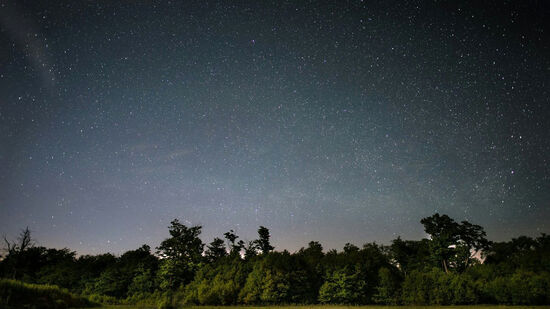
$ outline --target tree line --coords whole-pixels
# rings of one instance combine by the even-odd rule
[[[232,230],[206,244],[200,239],[202,226],[186,226],[176,219],[168,227],[169,236],[153,251],[147,244],[118,256],[107,254],[77,256],[75,251],[35,246],[28,228],[22,232],[18,240],[11,242],[5,238],[5,255],[0,263],[0,276],[29,283],[56,285],[99,302],[145,304],[169,307],[182,305],[291,304],[370,304],[407,305],[524,304],[533,305],[550,304],[550,237],[544,234],[535,238],[523,236],[504,242],[489,242],[482,227],[465,221],[457,222],[446,215],[435,214],[420,221],[429,237],[421,240],[404,240],[399,237],[387,245],[368,243],[360,247],[347,243],[341,251],[333,250],[325,251],[319,242],[313,241],[296,252],[275,251],[270,240],[270,231],[265,227],[259,226],[257,240],[245,242]]]

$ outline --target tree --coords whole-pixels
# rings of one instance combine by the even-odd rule
[[[202,227],[198,226],[188,227],[180,223],[178,219],[174,219],[169,227],[169,232],[171,237],[164,240],[157,249],[157,252],[161,257],[180,260],[197,264],[199,263],[202,257],[201,255],[203,251],[204,245],[202,241],[199,237]]]
[[[154,285],[154,280],[147,282],[143,281],[153,278],[153,274],[157,267],[158,261],[156,257],[151,254],[149,245],[144,245],[135,250],[130,250],[126,252],[109,264],[101,273],[98,278],[93,279],[87,284],[86,293],[111,296],[117,298],[126,298],[137,293],[148,292],[152,289],[143,288],[148,284]],[[145,290],[139,291],[140,287]],[[130,286],[133,289],[130,291]]]
[[[79,272],[76,268],[76,252],[70,250],[66,248],[58,250],[56,249],[47,249],[44,255],[44,263],[40,268],[36,275],[36,279],[38,283],[45,284],[56,285],[65,288],[67,288],[74,292],[79,292],[78,289],[80,278]]]
[[[243,287],[239,293],[239,298],[242,303],[247,304],[277,304],[300,303],[310,303],[315,301],[316,291],[313,287],[312,282],[312,274],[307,270],[305,262],[300,256],[292,255],[287,251],[281,252],[274,252],[262,254],[261,258],[252,260],[253,268],[249,274]]]
[[[118,298],[125,298],[127,290],[132,278],[125,275],[120,268],[113,264],[113,267],[109,267],[108,269],[101,273],[100,277],[94,282],[93,286],[90,285],[88,292],[97,293],[97,294],[110,296]]]
[[[424,218],[420,221],[424,226],[425,232],[431,236],[431,246],[432,256],[435,260],[440,261],[443,268],[446,273],[448,272],[449,260],[452,257],[454,249],[450,247],[458,242],[458,224],[447,215],[440,215],[437,213],[432,216]]]
[[[400,270],[403,275],[407,275],[411,271],[415,269],[420,269],[426,267],[430,263],[426,263],[430,256],[430,246],[429,241],[425,239],[420,241],[408,240],[403,240],[399,237],[393,241],[389,247],[389,251],[388,253],[392,263]]]
[[[238,299],[238,293],[242,288],[250,271],[251,264],[239,259],[222,259],[222,263],[206,264],[199,270],[191,283],[186,286],[183,303],[189,305],[229,305],[236,304]]]
[[[550,272],[550,236],[543,233],[542,235],[536,238],[521,236],[517,238],[513,238],[512,241],[491,243],[489,250],[484,250],[486,259],[483,264],[490,265],[496,265],[501,269],[501,272],[511,273],[518,267],[535,272]]]
[[[323,248],[321,244],[319,242],[315,241],[310,241],[307,248],[301,248],[298,252],[298,254],[302,256],[305,260],[308,265],[313,269],[317,270],[318,267],[321,262],[322,258],[324,257]]]
[[[244,258],[247,260],[257,255],[258,246],[256,241],[249,241],[245,244],[244,249]]]
[[[226,238],[228,242],[228,246],[230,250],[230,255],[233,256],[239,256],[241,251],[243,248],[245,244],[243,240],[236,241],[239,237],[235,234],[234,230],[230,230],[229,232],[224,233],[224,237]]]
[[[157,249],[157,253],[164,259],[162,263],[159,275],[162,282],[161,285],[164,287],[176,288],[180,285],[191,281],[203,258],[202,255],[204,245],[199,236],[201,232],[201,226],[188,227],[181,223],[176,219],[171,222],[169,228],[169,232],[171,237],[164,240]]]
[[[4,235],[4,241],[6,245],[5,250],[7,253],[6,259],[6,263],[9,269],[11,274],[7,274],[13,279],[18,278],[19,274],[18,273],[19,269],[25,261],[25,255],[26,251],[34,246],[34,242],[31,236],[31,232],[27,226],[25,229],[20,232],[19,236],[16,241],[10,242]]]
[[[33,241],[31,236],[31,232],[27,226],[25,229],[21,231],[19,236],[17,239],[17,241],[11,242],[4,236],[4,240],[6,245],[6,250],[8,253],[8,255],[17,254],[24,251],[28,248],[33,246],[34,245],[34,241]]]
[[[420,222],[424,225],[425,230],[431,237],[430,246],[433,259],[440,262],[442,267],[447,274],[451,266],[460,271],[462,271],[471,264],[473,256],[483,249],[488,247],[489,241],[485,238],[486,234],[481,226],[472,224],[464,220],[459,224],[447,215],[440,215],[437,213],[432,216],[424,218]]]
[[[136,268],[135,274],[132,281],[128,287],[128,295],[130,296],[137,295],[141,295],[149,293],[153,293],[157,287],[156,285],[155,274],[153,270],[142,265],[137,269]]]
[[[269,229],[263,226],[259,226],[258,233],[259,237],[257,241],[257,246],[260,251],[264,254],[265,254],[273,250],[274,248],[270,243],[270,236]]]
[[[319,300],[321,303],[344,304],[364,304],[367,299],[367,284],[360,269],[359,265],[355,265],[355,267],[349,266],[336,270],[327,274],[326,282],[321,287],[319,291]]]
[[[174,259],[163,259],[160,264],[157,274],[159,286],[162,290],[174,290],[187,283],[191,281],[197,268],[195,267],[190,267],[190,265],[180,260]]]
[[[360,248],[355,245],[350,243],[346,243],[343,249],[344,253],[349,254],[355,253],[359,252]]]
[[[224,241],[221,239],[216,237],[207,247],[207,251],[206,249],[205,254],[206,259],[210,262],[215,262],[220,259],[226,256],[227,256],[226,247],[225,249]]]
[[[376,303],[390,305],[397,305],[399,301],[400,287],[400,280],[399,276],[386,267],[382,267],[379,271],[379,284],[377,288],[376,287],[377,292],[374,296],[374,300]]]
[[[463,258],[456,261],[456,266],[462,270],[471,265],[473,259],[480,251],[488,249],[491,243],[486,239],[486,233],[482,227],[478,225],[472,224],[467,221],[462,221],[458,228],[458,234],[459,240],[456,248],[458,249],[462,248],[462,256]]]

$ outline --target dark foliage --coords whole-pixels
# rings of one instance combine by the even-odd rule
[[[64,289],[54,286],[23,283],[23,282],[10,279],[0,279],[0,308],[70,308],[76,308],[93,307],[98,306],[84,297],[78,296],[71,293]]]
[[[6,256],[0,262],[0,276],[29,283],[56,285],[64,293],[82,294],[104,303],[138,303],[168,307],[175,305],[298,304],[326,303],[331,304],[363,304],[458,305],[484,303],[526,305],[550,305],[550,237],[544,234],[536,238],[522,236],[507,242],[489,243],[482,227],[465,221],[459,223],[445,215],[436,214],[421,221],[430,238],[419,240],[404,240],[399,237],[388,246],[369,243],[360,247],[347,243],[341,251],[331,250],[325,252],[321,244],[313,241],[295,253],[273,251],[269,230],[263,226],[258,229],[258,239],[244,243],[233,230],[223,234],[228,246],[220,237],[205,246],[200,238],[201,226],[188,227],[176,220],[172,221],[169,230],[170,237],[161,243],[155,255],[147,245],[127,252],[119,257],[109,254],[79,256],[68,249],[51,249],[35,246],[28,229],[24,230],[16,242],[5,241]],[[30,290],[18,283],[24,293],[43,292],[35,286]],[[16,281],[2,281],[13,285]],[[55,286],[52,293],[58,293]]]

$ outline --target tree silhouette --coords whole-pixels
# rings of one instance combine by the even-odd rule
[[[206,259],[210,262],[214,262],[228,255],[223,240],[217,237],[208,245],[207,246],[207,250],[205,251],[205,255]]]
[[[243,240],[236,241],[239,237],[235,234],[234,230],[227,231],[229,232],[224,233],[224,237],[227,239],[229,248],[230,250],[230,255],[233,256],[239,256],[241,251],[243,248],[245,244]]]
[[[26,257],[25,255],[26,251],[34,246],[34,241],[32,240],[31,233],[29,227],[27,227],[21,231],[16,241],[10,242],[5,235],[4,240],[6,246],[5,251],[7,252],[6,261],[7,266],[11,271],[11,278],[15,279],[18,275],[18,271],[22,264],[26,264],[27,261],[25,261]]]
[[[259,250],[264,254],[268,253],[274,249],[274,248],[270,243],[270,236],[269,229],[263,226],[260,226],[258,230],[258,235],[259,237],[257,241],[257,245]]]
[[[165,288],[174,288],[184,283],[191,281],[195,273],[203,258],[202,256],[204,245],[202,241],[199,237],[202,227],[198,226],[188,227],[181,223],[176,219],[171,222],[169,229],[170,237],[162,241],[159,247],[157,247],[157,252],[163,259],[159,273],[161,283],[159,284]]]
[[[429,217],[424,218],[420,221],[424,226],[426,232],[431,236],[430,245],[432,256],[435,260],[440,262],[445,272],[448,273],[451,266],[460,271],[462,271],[471,264],[473,256],[483,249],[488,247],[489,243],[485,237],[487,235],[481,226],[472,224],[467,221],[463,221],[459,224],[447,215],[441,215],[437,213]]]

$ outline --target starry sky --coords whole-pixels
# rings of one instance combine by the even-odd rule
[[[269,227],[276,249],[297,250],[311,240],[318,240],[327,248],[341,248],[348,241],[359,245],[371,241],[387,243],[398,236],[416,240],[425,236],[419,219],[437,212],[484,226],[492,241],[550,231],[550,25],[545,19],[550,13],[548,1],[471,1],[222,1],[55,1],[1,0],[0,9],[0,234],[13,238],[28,225],[39,245],[70,248],[80,253],[123,252],[146,243],[155,248],[168,234],[167,226],[174,217],[188,225],[202,224],[205,243],[231,229],[247,241],[255,238],[259,224]]]

